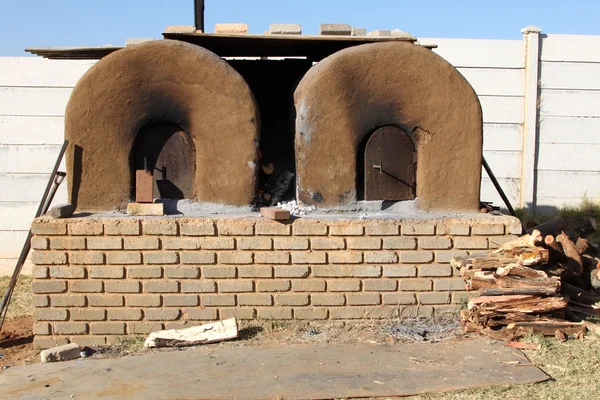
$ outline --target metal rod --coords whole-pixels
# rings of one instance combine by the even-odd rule
[[[485,170],[489,177],[505,204],[511,215],[517,217],[517,215],[500,185],[484,157],[482,157],[482,163]]]
[[[6,292],[0,305],[0,316],[3,316],[0,320],[0,333],[7,313],[8,306],[21,271],[29,253],[32,236],[31,230],[30,230],[26,239],[14,270]],[[49,196],[54,185],[62,183],[62,179],[58,180],[56,177],[61,162],[67,147],[69,141],[65,140],[62,147],[41,200],[35,215],[36,218],[44,214],[49,206],[52,200]],[[53,197],[56,190],[52,190],[52,196]]]
[[[204,10],[205,12],[204,0],[194,0],[195,23],[196,30],[198,30],[204,32]]]

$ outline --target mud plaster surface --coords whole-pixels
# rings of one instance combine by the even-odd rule
[[[200,201],[236,205],[250,204],[254,195],[255,187],[259,130],[259,114],[253,94],[242,77],[217,55],[198,46],[176,41],[160,40],[141,44],[117,51],[99,61],[79,80],[67,105],[65,123],[65,137],[70,143],[66,155],[70,201],[76,205],[78,211],[102,211],[124,208],[131,198],[134,182],[130,165],[130,152],[139,129],[147,123],[161,121],[178,125],[190,136],[195,148],[194,200]]]
[[[472,87],[454,67],[430,50],[407,43],[378,43],[352,47],[333,54],[308,71],[295,92],[296,118],[296,143],[298,199],[305,204],[324,208],[352,205],[356,200],[356,181],[357,149],[362,139],[377,128],[388,125],[394,125],[413,135],[417,145],[417,194],[420,208],[428,210],[461,211],[476,211],[479,203],[483,136],[482,112],[479,101]]]

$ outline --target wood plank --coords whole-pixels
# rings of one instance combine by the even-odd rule
[[[0,112],[0,116],[25,116],[29,115],[38,116],[64,116],[66,106],[73,88],[28,88],[0,87],[0,105],[1,103]]]
[[[158,347],[183,347],[220,342],[234,339],[238,337],[238,328],[235,318],[231,318],[225,320],[184,329],[179,329],[165,330],[151,333],[144,343],[145,347],[153,348]]]
[[[523,129],[522,125],[516,124],[502,124],[486,123],[484,126],[484,151],[516,151],[520,152],[522,149],[523,133]]]
[[[61,145],[0,145],[0,173],[47,173],[51,172],[61,149]],[[66,171],[64,157],[59,170]]]
[[[49,144],[62,145],[64,138],[64,117],[18,116],[0,116],[0,144],[31,144],[40,145]]]
[[[86,71],[98,61],[92,60],[49,60],[38,57],[0,57],[0,86],[23,87],[74,87],[77,82]]]
[[[509,97],[487,96],[478,96],[482,107],[484,123],[509,123],[522,124],[524,121],[524,112],[525,102],[523,97]]]
[[[541,83],[541,88],[546,89],[561,89],[600,90],[600,63],[554,62],[542,62],[540,79]]]
[[[540,96],[540,116],[562,116],[585,117],[600,117],[600,91],[594,90],[565,90],[543,89]]]
[[[525,42],[522,40],[498,40],[476,39],[429,38],[419,38],[419,43],[427,45],[432,44],[439,45],[434,51],[456,67],[478,67],[509,68],[525,68]]]
[[[585,118],[573,117],[545,116],[540,119],[539,127],[540,135],[539,143],[562,143],[585,144],[600,144],[600,136],[598,133],[600,130],[600,117]]]
[[[525,69],[487,68],[458,68],[459,71],[473,87],[478,95],[509,96],[524,96],[525,90]]]
[[[598,172],[600,165],[598,158],[600,153],[600,144],[590,144],[583,146],[579,144],[565,144],[541,143],[539,146],[539,152],[538,171],[583,171]],[[585,186],[598,184],[598,181],[594,182],[590,182]]]
[[[555,61],[594,62],[600,62],[600,36],[584,35],[574,35],[548,34],[543,37],[541,49],[541,61]]]
[[[39,201],[43,194],[51,174],[22,174],[0,173],[0,188],[10,188],[10,190],[0,190],[0,201],[8,202],[35,201]],[[58,189],[54,199],[54,204],[67,203],[68,201],[66,179]]]

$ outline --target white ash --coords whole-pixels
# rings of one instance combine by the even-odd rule
[[[277,206],[285,210],[289,211],[291,215],[296,216],[304,216],[316,210],[316,206],[304,206],[300,204],[295,200],[287,202],[278,202]]]

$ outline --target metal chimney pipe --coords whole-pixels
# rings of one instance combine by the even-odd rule
[[[204,32],[204,12],[205,8],[204,4],[204,0],[194,0],[195,23],[196,30],[198,30]]]

